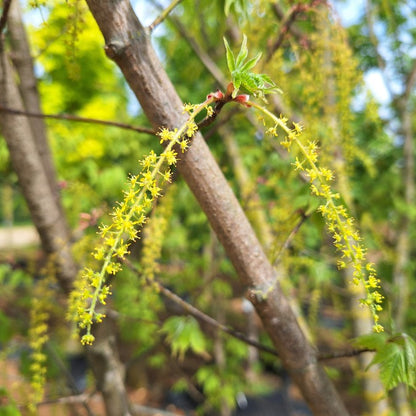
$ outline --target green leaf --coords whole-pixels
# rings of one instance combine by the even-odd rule
[[[380,374],[381,380],[386,389],[388,390],[392,389],[398,384],[405,374],[404,358],[401,352],[400,347],[396,344],[388,344],[377,352],[371,364],[380,364]]]
[[[256,93],[260,84],[257,81],[257,79],[256,74],[250,73],[244,73],[243,76],[242,85],[248,92],[252,93]]]
[[[206,352],[206,342],[205,337],[201,330],[200,330],[198,322],[192,317],[184,317],[174,316],[166,320],[161,329],[162,332],[166,334],[166,338],[171,345],[172,353],[180,359],[183,359],[185,354],[188,350],[192,350],[195,353],[201,355]]]
[[[233,4],[235,0],[226,0],[224,6],[224,12],[227,17],[228,17],[231,5]]]
[[[388,338],[386,333],[372,333],[360,336],[353,340],[353,344],[357,347],[366,348],[374,350],[376,350],[384,346]]]
[[[416,342],[410,337],[406,334],[403,334],[404,344],[404,351],[405,355],[407,358],[406,365],[407,363],[407,368],[406,368],[408,372],[413,371],[416,367]]]
[[[388,391],[396,387],[399,383],[403,383],[412,388],[416,388],[416,343],[411,337],[406,334],[400,334],[389,339],[382,347],[378,348],[373,360],[369,365],[379,364],[380,370],[380,377],[383,384]]]
[[[203,391],[207,394],[217,393],[218,394],[221,388],[221,380],[215,368],[210,367],[202,367],[197,371],[196,376],[197,382],[203,386]]]
[[[262,55],[262,53],[260,52],[253,58],[249,60],[241,67],[241,71],[247,71],[255,67]]]
[[[241,45],[239,53],[236,60],[236,64],[235,64],[237,69],[240,69],[241,66],[248,55],[247,42],[247,38],[245,34],[243,36],[243,40]]]
[[[14,333],[13,330],[13,322],[11,318],[6,315],[1,311],[0,312],[0,343],[3,344],[7,343],[10,340]]]
[[[17,407],[15,405],[11,404],[6,404],[8,405],[4,405],[0,406],[0,416],[21,416],[21,414]]]
[[[227,65],[230,72],[232,74],[233,71],[235,71],[236,67],[234,55],[225,37],[223,39],[226,50],[226,53]]]
[[[241,17],[246,20],[248,18],[248,14],[247,11],[248,7],[247,0],[226,0],[224,6],[224,12],[227,18],[229,14],[232,7],[233,7],[235,16],[238,17],[242,16]]]
[[[3,387],[0,387],[0,416],[20,416],[21,414],[17,407],[13,401],[10,397],[7,390]]]
[[[239,89],[242,83],[242,73],[238,71],[233,71],[232,76],[232,81],[234,86],[234,90],[232,94],[232,98],[234,98],[237,96],[238,92]]]
[[[232,81],[234,88],[232,95],[232,99],[236,97],[241,86],[242,87],[255,96],[265,100],[264,95],[275,92],[282,92],[271,79],[270,77],[264,74],[256,74],[249,71],[257,64],[261,57],[261,53],[258,54],[253,58],[245,62],[248,56],[247,41],[246,35],[243,35],[243,40],[236,60],[226,39],[224,37],[224,42],[226,49],[226,54],[228,67],[231,73]]]

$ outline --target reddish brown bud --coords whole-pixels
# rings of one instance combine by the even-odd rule
[[[241,94],[237,96],[236,96],[234,100],[235,101],[240,103],[246,106],[246,107],[250,107],[250,105],[248,104],[250,96],[246,94]]]
[[[224,98],[224,94],[219,90],[215,91],[217,92],[213,92],[207,95],[207,99],[209,99],[214,98],[216,100],[220,100]]]
[[[227,86],[226,92],[226,96],[228,97],[231,96],[235,88],[232,82],[230,82]]]

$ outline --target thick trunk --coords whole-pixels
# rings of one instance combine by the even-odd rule
[[[31,56],[30,47],[25,29],[23,24],[20,6],[18,1],[12,1],[8,17],[8,33],[11,45],[11,57],[15,69],[19,78],[19,88],[25,110],[36,113],[42,113],[36,79],[33,70],[33,61]],[[57,187],[55,170],[47,138],[46,128],[44,119],[40,118],[29,118],[29,122],[34,140],[48,179],[50,187],[53,191],[55,195],[57,203],[60,204],[58,187]]]
[[[197,134],[190,149],[182,158],[178,167],[205,213],[240,277],[250,290],[249,296],[262,320],[265,327],[279,353],[284,365],[300,388],[315,415],[342,416],[348,413],[329,379],[321,366],[317,363],[316,352],[306,340],[286,299],[283,295],[278,284],[268,291],[268,295],[264,297],[257,295],[257,291],[263,292],[276,282],[276,275],[240,206],[208,148],[201,135]],[[107,55],[118,64],[131,88],[139,100],[145,113],[155,128],[163,126],[170,128],[176,127],[184,121],[182,113],[182,103],[155,54],[146,31],[137,19],[129,1],[86,0],[105,38]]]
[[[70,252],[70,234],[66,222],[56,201],[55,193],[51,190],[50,184],[35,142],[27,117],[11,115],[0,112],[0,126],[1,132],[7,143],[13,168],[17,175],[21,189],[28,205],[34,224],[38,231],[45,252],[54,258],[58,267],[57,276],[63,289],[68,293],[72,286],[72,282],[77,272],[77,268]],[[1,48],[0,63],[0,105],[20,110],[24,109],[18,88],[15,82],[13,70],[5,52]]]

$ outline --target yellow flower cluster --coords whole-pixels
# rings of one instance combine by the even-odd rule
[[[333,178],[333,171],[318,166],[318,145],[313,141],[301,142],[302,130],[300,124],[294,123],[291,130],[287,125],[287,119],[283,117],[278,118],[266,109],[254,103],[249,103],[273,121],[274,125],[266,130],[267,133],[277,137],[279,128],[286,134],[280,143],[290,152],[293,143],[297,145],[301,156],[295,157],[294,168],[305,173],[310,181],[311,192],[325,201],[318,209],[324,218],[328,229],[333,237],[335,247],[341,254],[341,258],[336,265],[341,269],[351,265],[353,269],[353,283],[357,285],[363,283],[366,293],[366,298],[361,300],[362,304],[367,305],[371,310],[374,322],[373,331],[378,332],[383,331],[383,327],[379,323],[379,313],[382,309],[381,305],[383,298],[379,291],[380,287],[380,281],[372,264],[366,261],[366,250],[361,243],[360,235],[354,226],[354,219],[350,217],[346,209],[341,203],[337,202],[340,198],[339,194],[332,191],[330,182]]]
[[[152,281],[154,277],[159,271],[159,267],[158,260],[161,256],[162,246],[168,223],[168,219],[172,211],[173,199],[172,187],[158,206],[158,208],[150,219],[144,231],[141,267],[141,276],[148,281]]]
[[[45,345],[49,338],[48,331],[48,322],[52,307],[54,304],[55,293],[53,289],[55,282],[55,270],[51,259],[46,268],[41,272],[46,276],[37,282],[34,288],[33,296],[31,301],[29,339],[29,345],[31,349],[30,358],[31,392],[29,396],[28,411],[34,415],[36,412],[36,404],[42,401],[46,379],[46,375],[47,369],[46,365],[47,357],[43,350]]]
[[[79,328],[85,332],[80,341],[85,345],[91,345],[94,341],[94,337],[91,332],[92,324],[101,322],[105,315],[97,310],[100,305],[105,305],[107,297],[111,294],[111,288],[105,279],[109,275],[114,275],[121,270],[120,261],[129,253],[128,249],[131,242],[137,240],[139,231],[146,221],[148,212],[160,194],[162,184],[171,180],[171,167],[176,164],[178,156],[176,146],[183,152],[188,148],[190,138],[194,135],[198,128],[195,122],[195,117],[210,105],[215,99],[210,99],[197,106],[185,106],[185,111],[189,113],[189,118],[180,129],[171,130],[164,128],[158,133],[161,143],[166,143],[165,149],[159,156],[152,150],[140,163],[142,169],[140,174],[131,176],[128,182],[128,188],[124,192],[124,200],[113,209],[112,216],[112,224],[100,226],[100,234],[102,242],[92,253],[93,257],[100,265],[97,270],[87,267],[82,272],[70,297],[68,317],[77,323]]]

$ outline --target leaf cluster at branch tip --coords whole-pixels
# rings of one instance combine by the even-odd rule
[[[282,92],[268,75],[264,74],[259,74],[249,71],[256,66],[262,55],[260,52],[253,58],[247,60],[248,54],[247,43],[247,39],[246,35],[243,35],[243,41],[236,59],[234,55],[225,37],[224,39],[223,37],[226,50],[226,56],[228,68],[231,74],[232,82],[234,86],[234,90],[232,93],[232,98],[235,99],[241,87],[251,94],[264,100],[265,100],[265,94],[268,94],[278,92],[282,93]]]

